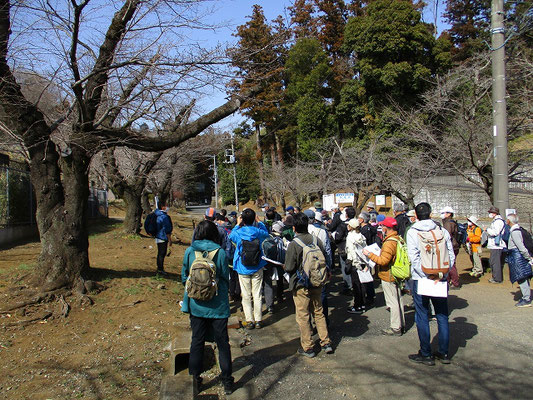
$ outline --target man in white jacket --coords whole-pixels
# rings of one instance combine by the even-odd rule
[[[488,235],[488,240],[487,247],[490,251],[490,256],[489,263],[492,273],[492,278],[489,279],[489,283],[496,283],[494,284],[502,283],[503,277],[502,269],[504,261],[504,254],[503,252],[506,247],[506,244],[502,237],[505,229],[505,222],[501,216],[498,207],[491,206],[488,211],[489,216],[492,220],[492,223],[486,231]]]
[[[418,281],[429,277],[422,269],[418,235],[421,232],[428,232],[434,230],[441,230],[444,238],[449,255],[449,266],[453,265],[455,260],[455,256],[450,236],[446,229],[438,227],[436,223],[431,220],[431,206],[427,203],[421,203],[414,207],[418,221],[410,227],[407,233],[407,247],[409,258],[411,262],[411,273],[413,282],[412,289],[413,300],[415,305],[415,320],[417,327],[420,344],[420,349],[418,353],[409,355],[410,360],[418,363],[422,363],[426,365],[435,365],[434,358],[438,358],[443,364],[450,364],[450,359],[448,354],[449,346],[449,337],[448,308],[447,297],[437,297],[421,295],[418,294]],[[429,320],[428,316],[429,312],[429,304],[430,300],[434,307],[438,325],[439,351],[433,355],[431,350]],[[447,277],[443,275],[441,281],[446,282]]]

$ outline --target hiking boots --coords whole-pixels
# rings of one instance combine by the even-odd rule
[[[252,330],[256,327],[255,326],[254,322],[248,321],[242,323],[243,327],[248,330]]]
[[[263,324],[261,321],[259,321],[255,323],[255,329],[259,329],[263,328],[264,325]]]
[[[532,303],[532,301],[531,300],[527,301],[527,300],[522,299],[514,305],[519,308],[530,307],[531,307]]]
[[[159,276],[167,278],[169,277],[169,273],[168,273],[163,270],[157,270],[156,275]]]
[[[233,382],[231,381],[227,381],[223,383],[225,395],[231,395],[233,392]]]
[[[439,352],[435,352],[437,353],[434,353],[434,358],[439,360],[442,364],[450,364],[451,362],[451,360],[448,354],[443,354]]]
[[[311,358],[315,357],[316,355],[313,349],[305,350],[303,348],[299,348],[297,352],[299,352],[297,353],[306,357]]]
[[[332,344],[328,344],[324,346],[322,346],[322,351],[326,353],[327,354],[332,354],[334,351],[331,345]]]
[[[435,364],[434,358],[431,356],[424,356],[419,352],[416,354],[412,354],[408,356],[409,360],[417,363],[421,363],[425,365],[432,366],[436,365]]]
[[[347,309],[347,312],[351,314],[363,314],[365,311],[365,307],[357,307],[357,308],[352,306]]]

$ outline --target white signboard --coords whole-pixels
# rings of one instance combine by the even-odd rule
[[[323,204],[323,209],[329,212],[330,211],[331,211],[338,206],[337,205],[335,202],[335,195],[333,194],[326,194],[328,195],[323,195],[322,206]]]
[[[375,198],[376,201],[375,202],[376,206],[385,206],[386,204],[386,196],[384,195],[376,195]]]
[[[354,193],[337,193],[335,196],[335,202],[338,204],[344,203],[348,203],[353,204],[355,197],[354,198]]]

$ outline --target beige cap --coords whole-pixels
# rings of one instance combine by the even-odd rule
[[[360,221],[359,223],[358,219],[353,218],[348,221],[348,226],[349,226],[354,229],[360,226]]]

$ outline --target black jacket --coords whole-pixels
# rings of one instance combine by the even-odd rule
[[[411,225],[411,223],[409,219],[405,213],[402,213],[395,217],[397,224],[398,232],[399,236],[404,237],[405,232],[407,228],[407,227]]]

